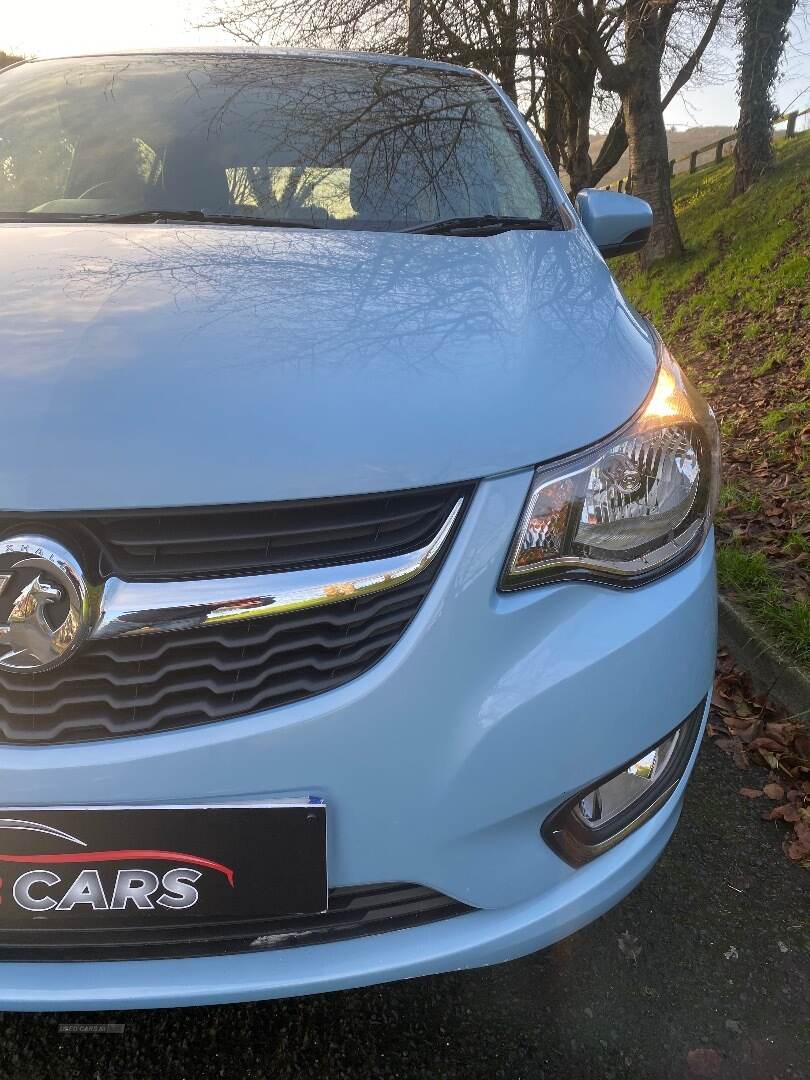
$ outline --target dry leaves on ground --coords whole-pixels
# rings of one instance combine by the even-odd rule
[[[806,724],[786,716],[765,698],[753,695],[748,677],[736,667],[726,651],[720,650],[712,701],[712,709],[707,731],[717,746],[731,757],[739,768],[761,767],[768,770],[760,787],[741,787],[740,794],[747,798],[768,800],[776,805],[763,807],[762,819],[783,822],[790,829],[782,843],[787,858],[810,870],[810,730]]]
[[[707,340],[703,349],[696,351],[688,329],[675,339],[675,348],[689,360],[689,376],[703,387],[723,427],[723,481],[728,491],[738,493],[740,500],[726,503],[715,524],[720,542],[737,541],[747,552],[761,552],[789,595],[797,599],[810,599],[810,512],[806,489],[810,474],[810,425],[797,414],[786,414],[783,421],[776,420],[776,410],[791,410],[808,398],[806,314],[810,298],[810,285],[791,291],[763,322],[762,331],[752,338],[746,333],[757,325],[749,311],[727,312],[721,333]],[[769,369],[766,364],[769,354],[781,356]],[[729,360],[719,363],[725,347]],[[775,426],[766,429],[769,414]],[[807,243],[807,233],[802,233],[802,243]]]

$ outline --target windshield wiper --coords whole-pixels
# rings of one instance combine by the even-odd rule
[[[231,214],[209,213],[199,210],[150,209],[142,211],[88,216],[88,220],[127,224],[156,223],[163,221],[183,221],[229,225],[248,225],[257,227],[280,228],[308,228],[317,229],[323,227],[312,222]]]
[[[557,228],[553,222],[543,219],[498,215],[480,215],[442,219],[421,225],[408,227],[400,231],[415,233],[456,235],[461,236],[486,236],[512,230],[549,231]]]
[[[139,224],[179,221],[229,225],[244,225],[273,228],[309,228],[316,229],[324,227],[312,222],[241,215],[207,213],[200,210],[151,209],[118,213],[93,213],[83,214],[61,213],[29,213],[0,214],[0,220],[26,221]]]

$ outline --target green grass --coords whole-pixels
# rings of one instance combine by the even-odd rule
[[[767,561],[762,553],[745,551],[737,544],[731,543],[718,548],[717,555],[718,581],[723,588],[734,593],[768,630],[787,653],[803,665],[810,665],[810,603],[790,597],[768,567]]]
[[[778,438],[784,439],[800,430],[810,417],[810,401],[798,401],[771,411],[762,419],[762,426],[765,431],[772,433]]]
[[[751,318],[744,333],[752,339],[767,327],[767,317],[787,290],[804,285],[810,275],[810,255],[802,245],[790,246],[801,229],[810,227],[810,132],[778,143],[775,170],[734,201],[728,199],[732,168],[731,160],[706,170],[673,178],[673,196],[687,255],[682,259],[665,261],[642,273],[634,256],[616,261],[617,273],[630,300],[653,318],[664,336],[687,332],[695,344],[703,344],[714,335],[721,336],[729,313],[742,312]]]
[[[810,540],[804,535],[797,531],[791,531],[787,536],[784,547],[785,551],[789,554],[795,555],[799,554],[810,553]]]
[[[736,485],[726,484],[721,489],[719,503],[720,512],[733,505],[749,513],[758,513],[762,508],[762,500],[759,493],[747,491]]]

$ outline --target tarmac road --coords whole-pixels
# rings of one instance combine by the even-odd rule
[[[421,1078],[593,1080],[713,1077],[725,1080],[789,1080],[810,1077],[810,873],[789,863],[781,853],[778,825],[759,820],[760,806],[737,795],[737,788],[754,782],[708,741],[703,748],[678,830],[662,861],[636,891],[605,917],[544,953],[490,969],[286,1002],[158,1012],[69,1015],[0,1014],[0,1076],[13,1080],[181,1080],[230,1077],[246,1080]],[[60,1034],[59,1022],[124,1023],[121,1034]]]

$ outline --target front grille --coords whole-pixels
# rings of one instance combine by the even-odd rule
[[[469,913],[475,909],[427,887],[405,883],[334,888],[329,892],[329,910],[323,914],[274,918],[262,921],[188,922],[184,924],[144,929],[113,928],[52,930],[42,926],[32,929],[3,929],[0,933],[0,961],[78,961],[171,958],[273,950],[338,941],[422,925]]]
[[[259,505],[114,512],[21,514],[0,512],[0,534],[34,530],[64,541],[68,547],[90,554],[84,561],[98,564],[98,577],[116,576],[125,580],[155,580],[282,570],[382,558],[419,548],[434,536],[458,499],[469,493],[469,484],[384,494]]]
[[[415,615],[443,561],[438,557],[414,580],[386,592],[283,615],[240,621],[216,627],[88,642],[60,668],[36,673],[0,671],[0,738],[14,743],[69,742],[159,731],[224,719],[306,698],[344,684],[377,663],[396,642]],[[410,520],[407,547],[417,547],[431,539],[459,497],[470,494],[470,488],[453,487],[418,494],[405,493],[401,520]],[[390,512],[379,530],[372,529],[366,518],[369,503],[353,500],[358,516],[356,532],[365,529],[370,548],[355,552],[361,560],[389,550],[393,535],[390,528],[400,496],[384,498]],[[313,549],[305,545],[300,551],[290,548],[284,558],[296,563],[309,560]],[[55,527],[47,514],[35,519],[38,531],[52,533]],[[421,532],[416,536],[411,512],[418,501]],[[330,501],[325,502],[324,520],[330,520]],[[182,565],[187,571],[193,562],[190,555]],[[212,516],[224,522],[224,510]],[[403,531],[395,532],[401,545]],[[168,532],[164,547],[171,545]]]

